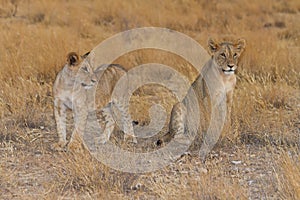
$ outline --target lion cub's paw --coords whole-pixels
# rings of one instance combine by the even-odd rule
[[[109,141],[109,137],[105,134],[101,134],[100,136],[96,138],[96,143],[99,144],[104,144]]]
[[[124,141],[130,140],[132,143],[137,144],[137,140],[135,135],[125,134],[124,135]]]
[[[59,152],[63,151],[66,151],[66,143],[64,142],[58,142],[56,143],[55,143],[51,145],[51,149],[54,151],[61,151]]]
[[[77,152],[83,152],[84,150],[83,144],[81,142],[77,141],[71,141],[68,145],[67,147],[68,151]]]

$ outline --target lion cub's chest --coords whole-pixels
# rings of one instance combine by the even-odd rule
[[[226,92],[227,93],[233,90],[236,84],[236,76],[234,75],[222,75],[222,78]]]

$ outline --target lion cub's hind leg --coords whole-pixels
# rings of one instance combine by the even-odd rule
[[[101,112],[104,119],[104,130],[102,134],[97,138],[97,142],[101,144],[105,144],[108,140],[109,141],[111,135],[115,127],[115,122],[113,118],[111,108],[111,104],[108,104],[107,106],[101,109]]]
[[[187,132],[187,110],[185,105],[181,102],[180,102],[174,105],[172,110],[171,115],[169,126],[169,131],[171,136],[175,135],[174,136],[175,148],[177,149],[172,153],[176,153],[173,155],[173,159],[177,159],[183,154],[188,154],[189,152],[187,151],[189,146],[190,146],[191,142]]]
[[[169,130],[172,135],[174,135],[175,139],[177,137],[183,136],[185,134],[186,124],[186,119],[187,111],[185,106],[183,103],[179,102],[180,103],[175,104],[172,109],[170,121]]]
[[[131,142],[136,144],[137,142],[136,136],[135,136],[133,127],[132,120],[129,113],[129,109],[127,105],[126,107],[122,102],[119,102],[113,101],[113,103],[115,107],[120,115],[119,120],[123,129],[124,133],[124,141],[130,140]]]
[[[117,122],[118,120],[120,126],[124,129],[124,140],[126,140],[131,137],[133,143],[137,143],[136,136],[135,138],[133,127],[130,116],[127,109],[124,108],[124,107],[113,101],[109,103],[106,107],[102,108],[101,111],[104,121],[104,130],[102,134],[97,138],[97,142],[101,144],[104,144],[109,140]]]

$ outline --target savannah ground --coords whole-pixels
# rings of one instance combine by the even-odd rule
[[[163,199],[300,199],[300,158],[299,154],[300,112],[300,2],[296,0],[286,1],[282,0],[224,1],[190,1],[186,0],[144,1],[123,1],[119,0],[105,1],[64,1],[0,0],[0,118],[0,199]],[[239,65],[237,86],[235,91],[232,118],[232,125],[210,154],[205,164],[207,171],[203,170],[203,165],[196,155],[185,155],[176,162],[160,170],[142,174],[131,174],[113,170],[97,161],[86,152],[53,152],[49,146],[58,140],[53,113],[52,85],[56,75],[64,63],[66,54],[71,51],[76,51],[82,54],[89,51],[105,39],[124,30],[145,26],[166,27],[183,33],[198,41],[204,48],[209,37],[222,38],[223,35],[246,38],[247,47]],[[192,82],[197,74],[185,61],[169,53],[152,50],[141,50],[121,56],[117,61],[128,69],[143,63],[157,62],[171,66],[186,76]],[[161,87],[153,92],[149,86],[134,92],[130,111],[134,119],[147,123],[148,118],[144,114],[151,103],[163,103],[170,112],[171,103],[175,102],[168,91]],[[167,103],[162,99],[169,99]]]

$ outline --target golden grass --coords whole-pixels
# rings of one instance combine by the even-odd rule
[[[282,198],[287,199],[299,199],[300,197],[300,178],[299,174],[300,170],[299,163],[299,154],[293,155],[289,153],[284,152],[283,154],[282,152],[281,159],[279,165],[279,169],[280,169],[279,173],[280,189],[282,197]],[[294,153],[293,150],[292,153]]]
[[[261,185],[256,186],[267,197],[274,195],[286,199],[299,199],[299,156],[289,157],[288,153],[292,147],[295,154],[299,154],[300,88],[300,39],[300,2],[296,0],[286,1],[261,0],[247,1],[208,1],[178,0],[152,1],[116,0],[102,1],[16,0],[0,0],[0,119],[0,148],[1,152],[0,173],[1,198],[19,198],[33,199],[40,197],[47,199],[82,198],[105,198],[128,199],[136,198],[171,199],[175,198],[212,199],[246,199],[253,196],[253,186],[244,182],[248,174],[237,172],[236,177],[228,176],[232,152],[239,148],[238,159],[253,160],[259,155],[270,155],[260,148],[271,149],[284,148],[283,153],[277,156],[272,149],[271,154],[278,164],[265,163],[265,169],[275,167],[278,181],[274,183],[278,190],[264,190]],[[221,38],[225,35],[231,37],[244,37],[247,41],[247,48],[240,64],[237,87],[235,91],[232,129],[227,134],[227,139],[216,146],[216,152],[226,152],[223,160],[218,156],[212,156],[208,161],[209,172],[205,174],[198,171],[202,165],[197,162],[197,157],[185,162],[182,168],[180,162],[156,172],[140,175],[134,175],[114,171],[96,161],[87,154],[57,153],[50,151],[49,147],[56,139],[56,132],[52,109],[52,85],[56,75],[63,65],[66,54],[72,50],[83,54],[93,48],[105,39],[121,31],[143,26],[156,26],[170,28],[187,34],[205,47],[208,37]],[[124,55],[116,60],[128,69],[144,63],[156,62],[172,66],[191,81],[195,79],[196,71],[185,61],[172,54],[154,50],[141,50]],[[153,101],[165,104],[168,111],[176,99],[162,88],[161,93],[168,93],[167,101],[162,98],[154,98],[156,93],[145,87],[138,91],[140,97],[134,95],[132,101],[136,105],[130,108],[135,120],[148,121],[145,111]],[[138,183],[143,186],[137,188]]]

